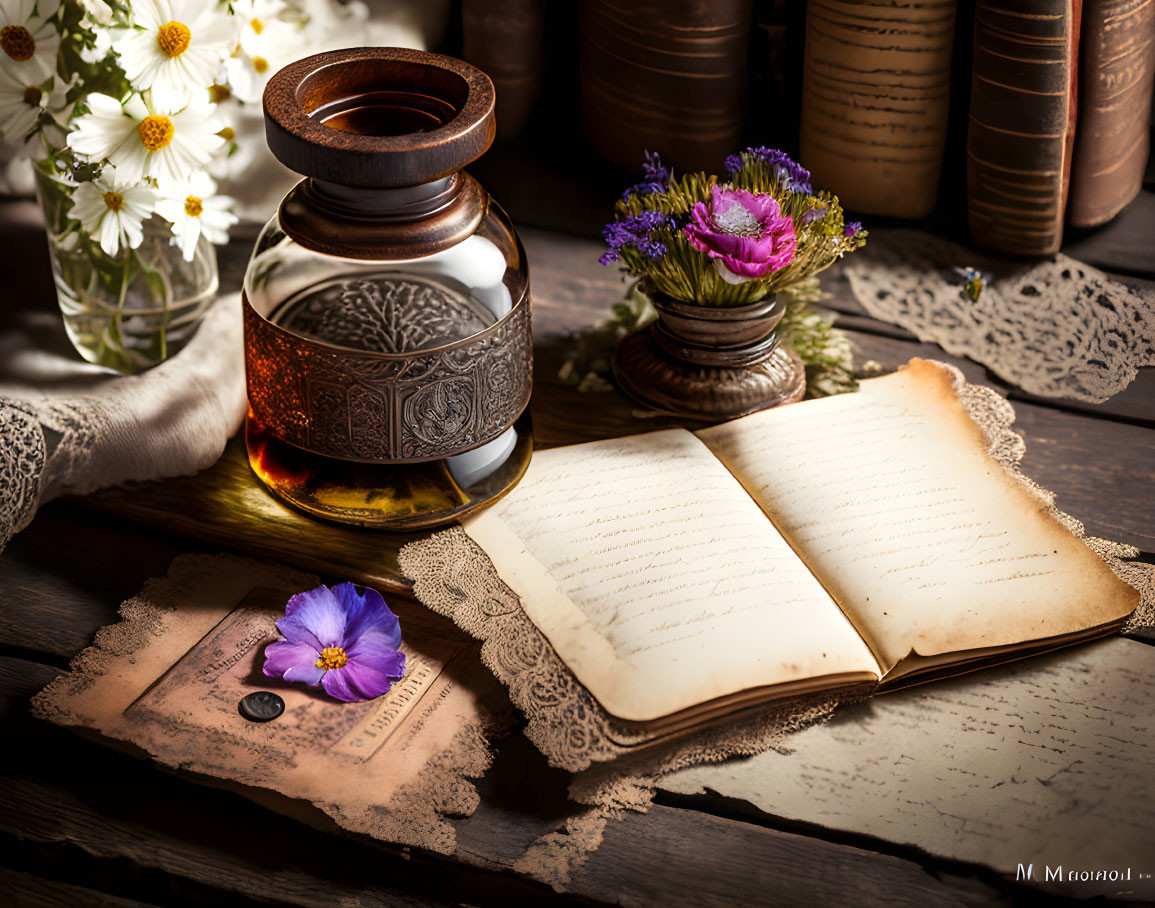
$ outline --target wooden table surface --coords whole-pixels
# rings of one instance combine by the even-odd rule
[[[306,827],[227,791],[204,787],[30,717],[26,698],[62,671],[100,627],[116,620],[116,607],[183,552],[223,550],[226,541],[209,526],[178,533],[149,521],[150,503],[171,494],[172,484],[159,483],[85,502],[62,500],[45,507],[0,557],[0,894],[8,904],[95,905],[230,903],[390,905],[505,904],[554,898],[586,904],[997,904],[1032,899],[1034,891],[981,863],[930,852],[900,835],[864,834],[706,795],[662,793],[649,811],[610,822],[602,846],[575,872],[564,896],[511,870],[528,845],[578,811],[566,798],[567,774],[552,769],[516,731],[500,744],[494,766],[480,782],[481,804],[473,816],[456,821],[458,851],[446,858]],[[1136,545],[1155,564],[1155,398],[1133,390],[1124,407],[1082,408],[1025,398],[974,363],[957,359],[863,315],[836,273],[823,283],[855,344],[858,361],[875,360],[888,371],[915,355],[955,362],[969,378],[1012,397],[1027,444],[1024,472],[1057,494],[1060,506],[1085,522],[1089,532]],[[638,419],[616,393],[580,394],[556,378],[568,346],[567,333],[599,320],[624,289],[614,272],[596,265],[599,243],[528,230],[524,237],[533,271],[536,366],[533,411],[538,442],[552,444],[653,428],[659,422]],[[0,236],[6,260],[23,263],[11,289],[12,299],[52,299],[42,236],[28,208],[6,203],[0,210]],[[238,242],[222,256],[222,285],[236,284],[248,247]],[[1155,639],[1138,633],[1116,644],[1146,649]],[[1137,789],[1150,791],[1153,757]],[[312,566],[339,580],[339,566]]]

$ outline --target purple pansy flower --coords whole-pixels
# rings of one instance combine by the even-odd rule
[[[763,277],[788,265],[794,258],[797,240],[794,225],[790,217],[782,214],[777,200],[769,194],[753,194],[747,191],[721,187],[714,185],[710,204],[698,202],[691,211],[691,221],[682,229],[692,246],[710,256],[719,275],[729,283],[736,284]]]
[[[387,691],[404,674],[405,655],[397,650],[402,641],[399,621],[377,591],[367,588],[360,595],[352,583],[343,583],[331,589],[325,586],[295,595],[287,602],[285,616],[275,623],[283,638],[265,649],[264,675],[320,687],[333,698],[349,702],[374,699]]]

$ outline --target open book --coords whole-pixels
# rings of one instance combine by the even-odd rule
[[[662,736],[780,697],[868,685],[884,689],[1088,639],[1116,628],[1138,603],[1139,595],[1051,514],[1047,503],[988,454],[983,435],[959,400],[947,369],[915,359],[897,374],[864,382],[859,392],[758,413],[695,433],[674,429],[538,452],[521,484],[508,497],[465,526],[564,663],[610,715]]]

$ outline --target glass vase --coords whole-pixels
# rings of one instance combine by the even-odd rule
[[[155,216],[143,224],[144,239],[138,249],[121,248],[115,256],[106,254],[95,239],[84,234],[66,214],[71,206],[71,186],[37,167],[38,192],[45,215],[54,282],[66,332],[73,345],[86,361],[126,373],[141,372],[177,353],[192,339],[219,286],[215,248],[202,236],[191,261],[185,260],[179,247],[172,245],[170,227]]]

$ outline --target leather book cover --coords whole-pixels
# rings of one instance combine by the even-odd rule
[[[1084,0],[1080,58],[1080,107],[1067,216],[1071,226],[1092,227],[1103,224],[1119,213],[1140,191],[1150,146],[1148,123],[1155,72],[1155,2],[1151,0]]]
[[[969,219],[972,241],[978,246],[1019,255],[1050,255],[1060,248],[1076,116],[1076,65],[1081,0],[978,0],[976,5],[971,104],[967,148],[967,180]]]

